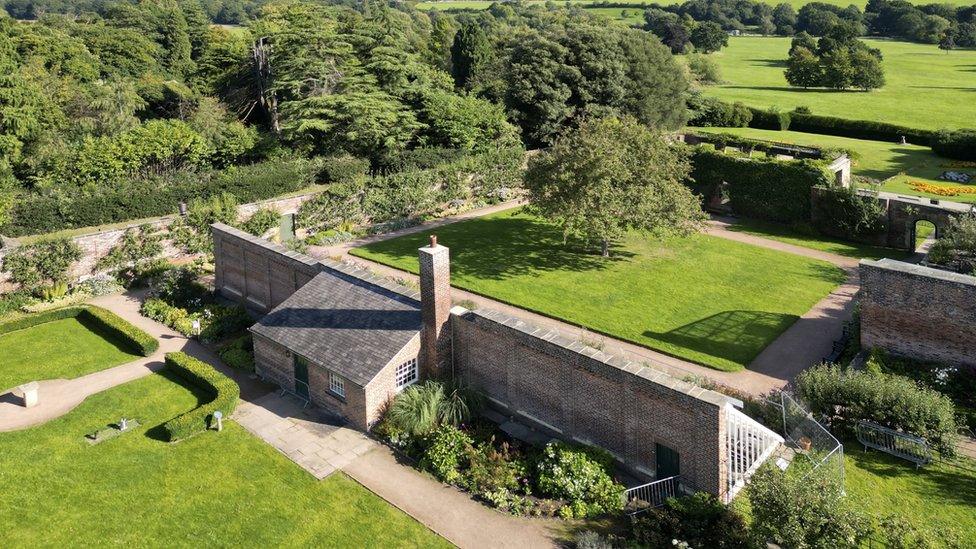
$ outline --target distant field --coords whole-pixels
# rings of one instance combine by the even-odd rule
[[[776,106],[787,111],[800,105],[810,107],[814,113],[857,119],[878,120],[927,129],[970,127],[976,124],[976,50],[956,51],[946,54],[935,46],[882,40],[866,40],[871,46],[879,48],[884,56],[887,84],[884,88],[870,92],[818,90],[806,90],[788,87],[783,74],[790,38],[750,37],[730,37],[729,47],[713,56],[721,67],[726,84],[707,88],[705,93],[731,101],[741,101],[751,106],[762,107]]]
[[[963,202],[976,202],[976,194],[965,194],[952,197],[944,197],[916,191],[910,187],[910,181],[921,181],[944,186],[972,188],[976,185],[958,185],[938,179],[939,174],[948,169],[965,171],[976,175],[976,169],[951,168],[949,159],[938,157],[927,147],[839,137],[788,131],[784,132],[749,128],[693,128],[697,131],[709,133],[728,133],[749,138],[820,147],[842,148],[854,151],[860,156],[854,162],[853,174],[886,181],[881,190],[898,193]]]

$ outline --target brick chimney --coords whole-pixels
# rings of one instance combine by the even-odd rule
[[[421,364],[424,375],[428,377],[438,377],[450,367],[450,331],[446,324],[449,320],[451,305],[449,248],[437,244],[437,237],[431,234],[430,245],[419,248],[420,284],[422,320]]]

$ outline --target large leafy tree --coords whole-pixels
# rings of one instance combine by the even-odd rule
[[[584,118],[577,129],[562,134],[549,149],[532,158],[525,176],[532,209],[545,218],[562,227],[565,236],[581,238],[589,242],[599,242],[603,256],[608,256],[611,242],[632,229],[667,235],[685,235],[702,229],[705,219],[698,199],[684,183],[688,176],[690,167],[683,149],[668,142],[662,134],[652,131],[631,117]]]

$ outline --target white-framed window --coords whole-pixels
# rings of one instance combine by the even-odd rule
[[[397,366],[395,371],[396,389],[400,390],[414,383],[418,380],[418,367],[417,358],[415,357]]]
[[[329,372],[329,390],[336,395],[344,398],[345,396],[344,382],[343,378],[333,372]]]

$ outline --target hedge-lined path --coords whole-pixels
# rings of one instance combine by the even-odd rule
[[[145,296],[145,291],[97,298],[91,302],[111,311],[160,340],[159,362],[166,351],[179,350],[203,360],[235,380],[241,386],[241,399],[232,418],[253,434],[267,442],[316,478],[323,478],[336,469],[340,469],[391,504],[406,512],[438,534],[461,547],[538,547],[555,546],[560,533],[548,529],[559,530],[560,522],[514,517],[486,507],[465,494],[409,467],[400,465],[387,448],[356,431],[330,424],[312,408],[304,408],[289,396],[282,396],[273,386],[256,379],[252,375],[228,367],[207,347],[139,314],[140,305]]]
[[[143,357],[125,364],[72,379],[39,380],[38,405],[25,409],[22,404],[22,396],[16,387],[0,395],[0,432],[17,430],[39,425],[68,413],[84,401],[87,397],[97,393],[151,374],[164,368],[164,354],[174,351],[182,351],[214,365],[241,385],[242,399],[245,394],[255,398],[271,391],[271,387],[256,380],[249,379],[247,375],[222,365],[213,352],[197,342],[187,338],[165,326],[140,315],[139,310],[146,291],[123,293],[94,298],[90,303],[109,310],[157,339],[160,344],[158,350],[148,357]]]

